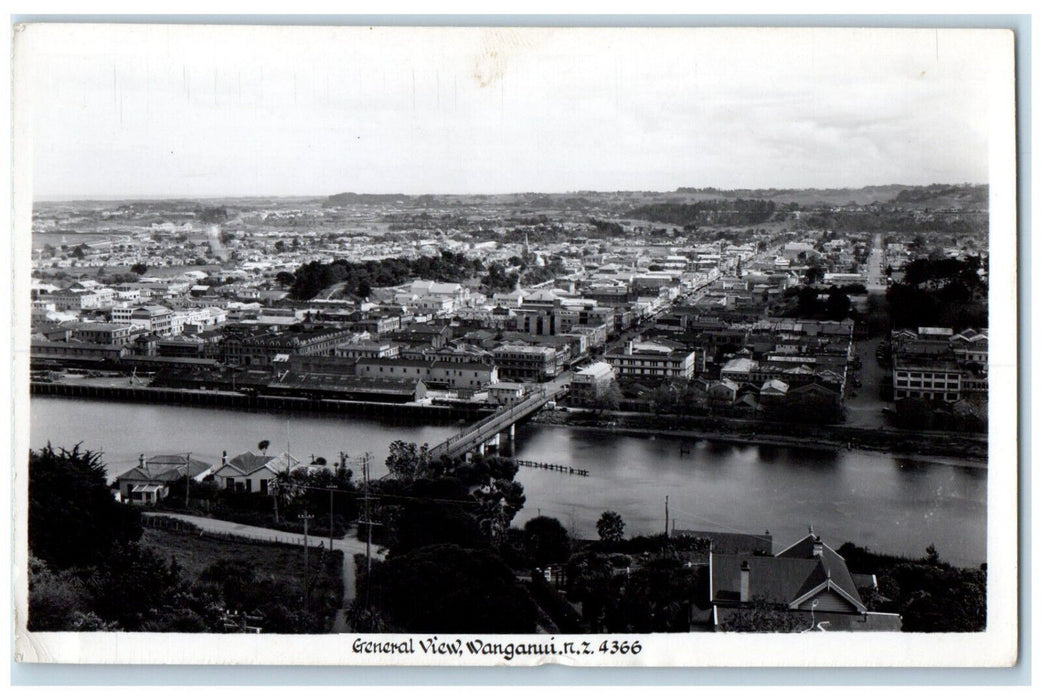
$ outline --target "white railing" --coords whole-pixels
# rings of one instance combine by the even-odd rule
[[[544,388],[521,402],[493,414],[474,426],[448,438],[443,442],[431,449],[430,454],[436,456],[458,442],[480,436],[487,431],[494,435],[505,426],[499,426],[493,431],[488,431],[491,427],[507,418],[504,425],[508,425],[516,421],[516,416],[529,412],[535,407],[547,402],[550,398],[548,391]]]

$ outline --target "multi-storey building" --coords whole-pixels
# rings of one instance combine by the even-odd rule
[[[142,328],[131,324],[109,323],[76,323],[65,326],[71,330],[72,339],[83,342],[93,344],[122,346],[127,344],[137,335],[143,332]]]
[[[552,380],[558,373],[557,351],[551,347],[535,345],[505,344],[495,349],[493,353],[494,360],[501,376],[506,379],[529,382],[544,382]]]
[[[694,377],[695,355],[693,351],[680,349],[664,343],[629,341],[621,351],[606,354],[604,359],[612,365],[620,378],[628,378],[650,380],[685,380]]]
[[[604,362],[597,362],[574,373],[571,380],[569,390],[569,399],[577,405],[589,405],[602,397],[615,379],[615,371],[611,364]]]
[[[225,363],[234,366],[260,368],[266,369],[271,367],[275,356],[281,354],[296,354],[309,356],[334,355],[337,347],[354,336],[354,332],[347,329],[319,329],[295,332],[276,332],[258,331],[240,327],[227,331],[223,341],[222,350]]]
[[[454,390],[468,390],[475,391],[498,381],[497,367],[490,364],[471,362],[451,362],[439,360],[394,358],[361,358],[355,366],[355,374],[361,377],[401,379],[405,378],[422,380],[427,386],[448,388]]]
[[[985,397],[988,390],[988,375],[987,371],[988,345],[987,331],[968,330],[953,336],[950,329],[922,328],[915,332],[904,330],[895,332],[892,336],[894,400],[919,398],[937,402],[954,403],[969,397]]]

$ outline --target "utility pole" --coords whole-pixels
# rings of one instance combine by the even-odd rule
[[[365,606],[369,607],[371,584],[371,563],[372,529],[375,524],[371,518],[370,502],[372,498],[369,492],[369,468],[371,460],[371,454],[367,452],[361,459],[363,482],[363,520],[359,521],[359,525],[364,525],[366,529],[366,577]]]
[[[334,498],[334,490],[330,489],[329,492],[330,501],[329,522],[329,550],[332,554],[333,546],[333,520]]]
[[[189,506],[189,500],[190,476],[191,453],[190,452],[186,454],[186,482],[185,505],[185,509],[187,510]]]
[[[306,613],[309,609],[310,594],[309,577],[308,537],[308,523],[314,516],[310,515],[305,508],[305,512],[297,517],[304,521],[304,604]]]
[[[669,512],[668,495],[666,495],[665,500],[665,533],[667,540],[669,537]]]

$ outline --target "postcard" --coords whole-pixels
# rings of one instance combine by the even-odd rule
[[[298,26],[37,23],[14,26],[14,369],[15,661],[30,663],[502,666],[855,667],[998,667],[1016,664],[1018,632],[1017,240],[1014,35],[1010,30],[934,28]]]

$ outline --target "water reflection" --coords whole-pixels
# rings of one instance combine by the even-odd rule
[[[587,479],[523,467],[517,476],[525,488],[527,503],[513,524],[520,525],[539,514],[555,516],[581,536],[596,538],[596,521],[605,509],[621,513],[630,534],[663,532],[666,521],[664,498],[669,497],[670,516],[678,528],[774,533],[778,547],[799,540],[810,523],[835,547],[849,540],[881,552],[918,555],[932,542],[952,563],[976,566],[985,559],[986,470],[867,452],[731,444],[687,438],[623,436],[599,431],[529,424],[518,427],[512,450],[518,457],[589,469]],[[31,403],[31,446],[70,446],[82,440],[91,449],[104,448],[111,472],[119,473],[135,465],[138,453],[185,452],[216,461],[224,448],[231,453],[255,448],[261,439],[282,451],[288,442],[293,454],[334,457],[340,449],[353,456],[369,450],[374,454],[374,477],[383,474],[388,444],[394,440],[434,444],[456,431],[454,426],[396,426],[383,421],[316,415],[299,416],[35,398]]]

